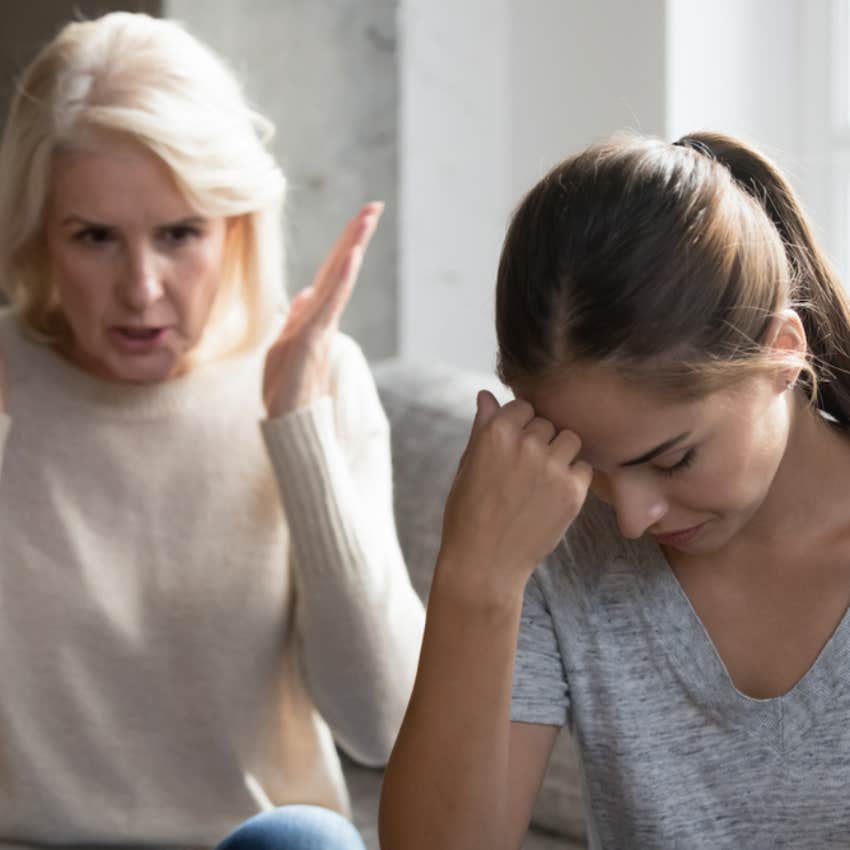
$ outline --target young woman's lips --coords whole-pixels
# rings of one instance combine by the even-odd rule
[[[155,350],[161,342],[167,330],[166,326],[147,326],[143,327],[125,326],[112,326],[109,330],[110,337],[119,350],[133,354],[143,354]]]
[[[677,546],[682,546],[693,541],[702,530],[706,523],[705,522],[696,526],[665,534],[655,534],[653,535],[658,543],[662,545]]]

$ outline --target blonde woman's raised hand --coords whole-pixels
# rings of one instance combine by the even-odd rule
[[[376,228],[383,209],[383,203],[374,202],[365,205],[348,223],[316,274],[312,285],[298,293],[291,303],[281,333],[267,353],[263,384],[263,396],[269,417],[274,418],[296,409],[308,406],[330,391],[332,341],[357,279],[366,249]]]
[[[450,573],[464,572],[461,578],[466,590],[479,596],[492,592],[499,596],[520,594],[531,572],[555,547],[585,502],[592,474],[589,464],[575,460],[580,449],[579,436],[567,430],[558,432],[549,421],[535,416],[532,405],[518,399],[501,406],[492,394],[483,390],[478,396],[478,412],[445,509],[440,560],[447,560]]]

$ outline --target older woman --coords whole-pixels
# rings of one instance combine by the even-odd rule
[[[0,150],[0,282],[12,305],[0,315],[0,348],[4,369],[0,433],[0,846],[41,844],[214,846],[248,817],[252,824],[229,839],[231,848],[259,835],[283,846],[360,846],[353,828],[339,816],[349,805],[333,739],[357,760],[378,766],[386,760],[411,688],[422,627],[422,608],[409,582],[394,531],[387,424],[360,348],[336,329],[382,208],[369,203],[349,224],[314,280],[283,316],[279,219],[285,180],[263,145],[270,125],[247,108],[236,83],[217,58],[174,23],[122,13],[68,26],[39,55],[21,79]]]

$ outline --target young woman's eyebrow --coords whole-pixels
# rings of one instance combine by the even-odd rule
[[[690,436],[690,432],[684,432],[665,441],[646,453],[637,458],[621,463],[620,466],[625,467],[637,465],[645,463],[649,461],[673,447]]]

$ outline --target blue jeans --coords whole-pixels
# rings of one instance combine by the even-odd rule
[[[366,850],[361,838],[355,827],[344,817],[328,809],[310,805],[289,805],[256,815],[242,824],[219,845],[217,850]]]

